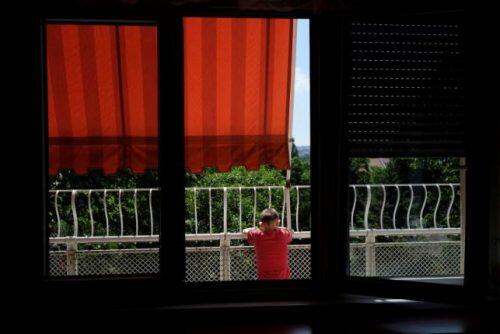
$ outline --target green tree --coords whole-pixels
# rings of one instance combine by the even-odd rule
[[[369,159],[367,158],[350,158],[349,173],[349,182],[352,184],[364,184],[369,183],[370,176]]]

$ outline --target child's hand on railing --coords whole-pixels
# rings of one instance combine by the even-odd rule
[[[242,234],[246,237],[250,231],[256,229],[256,227],[249,227],[251,228],[246,228],[242,230]]]

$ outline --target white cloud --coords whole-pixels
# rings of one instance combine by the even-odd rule
[[[297,66],[296,65],[295,72],[295,84],[294,86],[295,94],[301,94],[308,93],[310,88],[310,82],[309,73],[306,73],[301,67]]]

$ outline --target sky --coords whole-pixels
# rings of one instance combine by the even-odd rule
[[[292,132],[293,137],[297,146],[310,146],[310,86],[309,63],[309,19],[299,19],[297,25],[296,48],[295,80],[294,89],[293,119]]]

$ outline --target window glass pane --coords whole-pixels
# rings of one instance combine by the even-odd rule
[[[370,276],[456,284],[462,284],[464,259],[465,175],[464,169],[465,159],[459,158],[351,158],[350,164],[349,208],[350,212],[350,274],[354,276]]]
[[[55,24],[46,24],[47,103],[49,142],[48,152],[49,186],[48,198],[49,276],[78,276],[155,274],[159,272],[158,242],[160,200],[158,175],[157,62],[157,30],[154,26]]]
[[[349,196],[351,253],[350,258],[350,275],[382,277],[457,284],[462,284],[465,216],[465,159],[459,158],[465,155],[465,116],[463,86],[463,26],[451,16],[424,15],[353,21],[348,24],[350,57],[345,63],[348,83],[346,128],[350,163]]]
[[[221,281],[267,279],[310,279],[310,225],[309,110],[309,20],[242,18],[186,18],[184,22],[186,168],[186,281]],[[259,226],[262,211],[267,208],[274,208],[279,219],[276,223],[279,228]],[[287,229],[294,230],[290,238]]]

